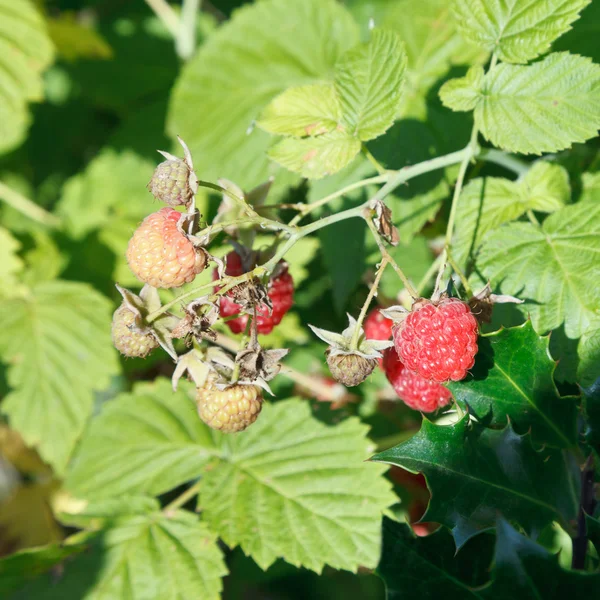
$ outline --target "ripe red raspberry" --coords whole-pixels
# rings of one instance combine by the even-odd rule
[[[423,377],[434,382],[459,381],[466,377],[468,370],[472,368],[477,348],[478,324],[468,305],[457,298],[446,298],[436,303],[426,300],[422,300],[415,304],[412,311],[406,317],[393,331],[394,344],[400,358],[406,367]]]
[[[392,335],[393,321],[385,317],[380,311],[380,309],[376,308],[371,311],[367,316],[363,324],[363,328],[367,339],[382,340],[386,340],[390,339]]]
[[[142,223],[135,232],[129,243],[126,256],[131,270],[138,279],[156,288],[167,288],[178,287],[193,280],[206,266],[206,253],[200,248],[196,249],[190,240],[176,228],[182,214],[170,207],[165,207],[158,211],[148,216]]]
[[[294,285],[293,280],[288,271],[287,266],[283,266],[283,268],[276,277],[271,279],[268,289],[268,295],[272,303],[272,311],[269,315],[268,307],[263,304],[257,307],[257,330],[259,334],[269,334],[281,321],[284,315],[289,311],[293,304]],[[241,257],[233,250],[226,256],[226,274],[230,276],[238,276],[244,274]],[[225,295],[220,298],[220,317],[228,317],[236,315],[242,311],[242,307],[235,303],[229,296]],[[245,330],[249,315],[245,314],[238,318],[228,321],[227,325],[233,333],[240,333]],[[213,278],[218,280],[218,274],[215,269]]]
[[[223,390],[220,390],[210,385],[198,389],[196,399],[199,416],[209,427],[227,433],[233,433],[242,431],[255,421],[262,408],[263,397],[259,387],[251,385],[233,385]]]
[[[406,368],[399,358],[394,348],[390,348],[384,351],[383,362],[383,368],[388,379],[401,400],[409,407],[422,412],[432,412],[449,403],[452,398],[451,392],[441,384],[427,380]]]

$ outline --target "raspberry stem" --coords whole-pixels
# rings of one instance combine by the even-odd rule
[[[384,257],[381,262],[377,271],[375,278],[368,295],[363,305],[357,321],[357,325],[350,343],[350,350],[356,350],[358,346],[359,334],[369,306],[372,300],[376,294],[384,271],[389,262],[388,258]]]
[[[197,482],[188,488],[181,494],[170,503],[163,508],[163,513],[167,514],[174,513],[178,509],[184,505],[195,496],[199,493],[201,486],[201,481],[197,481]]]
[[[61,224],[61,220],[54,215],[48,212],[34,202],[0,181],[0,199],[10,206],[24,215],[44,225],[52,227],[57,227]]]

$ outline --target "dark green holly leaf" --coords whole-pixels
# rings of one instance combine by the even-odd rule
[[[414,535],[408,526],[385,518],[383,524],[383,543],[382,556],[377,571],[385,582],[388,600],[419,600],[438,598],[446,600],[462,600],[481,597],[474,589],[487,582],[487,574],[492,555],[493,536],[486,534],[477,536],[457,553],[451,534],[444,527],[429,536],[420,539]]]
[[[560,397],[553,382],[553,373],[555,366],[548,353],[549,338],[537,336],[529,320],[521,326],[502,330],[479,339],[479,350],[474,368],[465,380],[448,384],[456,399],[463,407],[468,405],[469,409],[479,420],[488,419],[490,425],[504,425],[509,418],[517,431],[524,432],[530,429],[535,442],[544,443],[558,447],[570,447],[576,444],[576,423],[577,409],[573,397]]]
[[[432,496],[423,520],[438,522],[452,529],[457,547],[461,547],[467,540],[478,532],[494,526],[498,511],[521,524],[527,531],[538,531],[545,525],[553,521],[565,522],[575,517],[578,506],[578,471],[575,465],[559,451],[546,448],[542,451],[535,451],[528,435],[521,436],[515,433],[510,424],[503,430],[487,429],[465,417],[452,426],[438,426],[425,419],[419,432],[409,440],[374,456],[373,460],[393,464],[414,472],[424,472]]]
[[[86,547],[82,544],[65,545],[57,543],[42,547],[23,550],[0,559],[0,594],[6,594],[25,585],[27,581],[32,579],[44,573],[70,556],[80,552]]]
[[[518,533],[505,521],[501,519],[497,525],[497,540],[495,554],[495,568],[492,578],[492,584],[481,591],[479,597],[491,600],[513,600],[517,598],[552,600],[561,600],[565,598],[596,598],[600,587],[600,573],[589,574],[562,569],[559,565],[557,556],[551,555],[547,550]]]

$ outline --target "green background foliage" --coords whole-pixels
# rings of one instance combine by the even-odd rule
[[[600,127],[599,0],[205,0],[190,17],[191,0],[174,1],[156,14],[145,0],[122,2],[79,0],[0,0],[0,594],[3,598],[120,599],[327,599],[593,597],[600,586],[600,515],[593,501],[585,505],[585,476],[600,482],[600,165],[597,134]],[[259,337],[264,347],[291,349],[277,378],[258,421],[232,437],[210,430],[197,416],[194,385],[184,380],[172,390],[173,359],[159,348],[146,360],[119,357],[110,340],[111,314],[122,301],[114,282],[138,292],[141,286],[124,260],[128,241],[141,220],[162,206],[145,188],[163,150],[179,154],[178,134],[189,144],[198,178],[213,183],[226,178],[246,191],[273,179],[261,216],[287,223],[296,216],[306,228],[285,255],[295,283],[294,306],[271,335]],[[447,289],[465,300],[489,282],[493,293],[519,297],[521,304],[497,304],[480,337],[475,365],[463,381],[447,383],[456,404],[425,417],[402,403],[379,369],[356,389],[334,386],[324,361],[325,345],[311,334],[308,325],[339,332],[360,313],[382,256],[361,212],[372,197],[386,200],[400,243],[386,248],[421,296],[431,295],[439,262],[458,273]],[[196,199],[202,225],[238,217],[216,191],[201,187]],[[380,281],[374,305],[411,304],[406,290],[389,266]],[[211,286],[212,266],[180,289],[160,291],[176,314],[198,286]],[[232,249],[228,236],[220,232],[209,245],[220,258]],[[266,250],[280,239],[264,228],[256,235],[255,248]],[[571,559],[580,549],[583,527],[585,560]],[[174,342],[178,354],[188,351],[182,340]]]

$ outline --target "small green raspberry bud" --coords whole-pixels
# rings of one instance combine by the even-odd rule
[[[120,353],[128,357],[139,357],[144,358],[154,349],[158,346],[157,340],[150,334],[141,333],[136,329],[135,318],[135,314],[123,303],[115,312],[113,316],[112,327],[112,336],[113,344]]]
[[[329,349],[326,353],[328,366],[334,379],[347,387],[353,387],[359,385],[371,374],[378,362],[377,358],[367,358],[355,353],[340,353],[334,350]]]
[[[227,433],[233,433],[243,431],[256,420],[261,410],[263,400],[260,388],[256,386],[235,384],[223,390],[218,389],[210,384],[204,387],[198,388],[196,400],[199,416],[209,427]]]
[[[175,160],[168,160],[159,164],[155,170],[151,180],[148,185],[148,188],[154,197],[172,207],[183,205],[187,206],[190,202],[193,196],[193,192],[189,184],[190,170],[185,161],[177,159]]]

